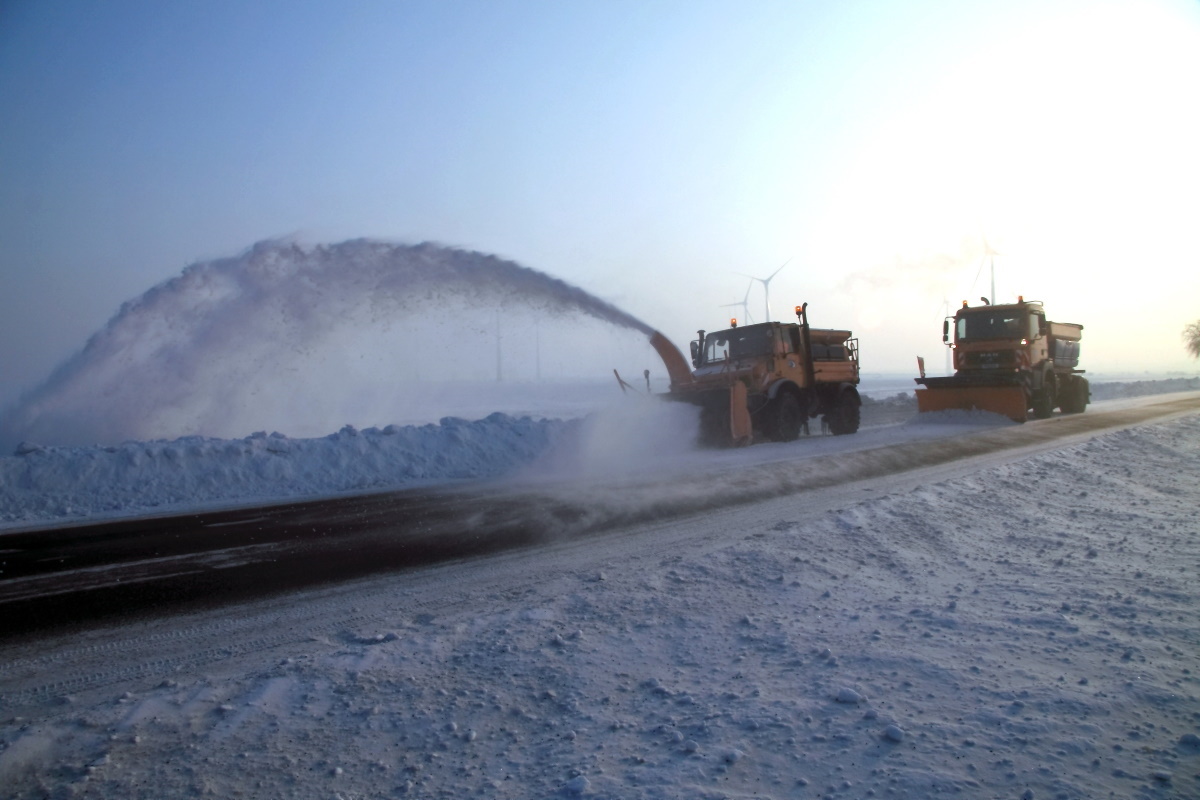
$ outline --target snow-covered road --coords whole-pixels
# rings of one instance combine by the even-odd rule
[[[604,797],[1182,798],[1200,796],[1200,613],[1195,584],[1200,561],[1200,414],[1108,433],[1031,454],[1015,452],[848,483],[695,517],[405,574],[376,578],[208,613],[0,645],[0,782],[13,797]]]

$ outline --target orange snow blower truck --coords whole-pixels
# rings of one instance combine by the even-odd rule
[[[956,314],[943,322],[943,340],[952,350],[955,375],[946,377],[926,377],[923,359],[918,359],[920,374],[916,394],[919,412],[955,409],[976,409],[998,413],[1023,423],[1031,412],[1036,419],[1049,418],[1057,406],[1065,413],[1083,413],[1090,399],[1089,384],[1078,367],[1083,325],[1048,321],[1041,302],[1019,299],[1015,304],[982,305],[970,308],[965,300]]]
[[[729,329],[712,332],[698,331],[699,338],[691,342],[691,369],[682,353],[663,335],[655,331],[649,340],[665,364],[671,382],[666,398],[694,404],[700,408],[700,441],[705,444],[718,446],[750,444],[754,441],[793,441],[807,428],[809,418],[821,417],[833,435],[856,433],[860,420],[858,342],[848,330],[810,328],[805,305],[795,307],[798,323],[767,322],[739,327],[735,318]]]

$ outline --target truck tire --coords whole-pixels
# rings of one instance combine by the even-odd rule
[[[769,438],[775,441],[786,442],[794,441],[799,437],[804,420],[799,400],[792,391],[782,391],[771,403],[768,409],[769,417],[766,433]]]
[[[1048,372],[1044,377],[1042,387],[1032,393],[1032,408],[1034,417],[1038,419],[1046,419],[1052,416],[1056,404],[1055,379],[1054,374]]]
[[[1069,414],[1081,413],[1085,410],[1089,400],[1089,386],[1087,380],[1074,376],[1067,379],[1067,383],[1064,389],[1061,407],[1063,412]]]
[[[858,398],[851,391],[841,391],[836,395],[831,408],[824,414],[824,421],[832,434],[837,435],[853,434],[858,430],[860,423],[860,410]]]
[[[730,429],[730,421],[728,408],[707,403],[701,406],[700,415],[700,429],[698,439],[699,444],[703,447],[729,447],[731,438]]]

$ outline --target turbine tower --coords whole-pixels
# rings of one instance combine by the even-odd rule
[[[753,276],[740,273],[743,277],[749,278],[753,281],[758,281],[762,283],[764,287],[765,319],[766,322],[771,321],[771,314],[769,302],[769,282],[792,260],[789,258],[774,272],[766,278],[760,278]]]
[[[980,297],[991,304],[995,304],[999,301],[996,296],[994,261],[994,256],[1002,254],[992,248],[986,237],[981,236],[981,240],[983,247],[983,252],[975,278],[970,287],[970,291],[974,291],[985,264],[989,265],[990,271],[990,293],[986,298]]]
[[[983,238],[984,254],[989,260],[990,272],[990,302],[994,304],[997,302],[995,282],[994,256],[1001,254],[994,250],[986,238]]]
[[[722,308],[731,307],[741,307],[743,310],[743,319],[749,325],[751,317],[748,308],[748,298],[753,286],[753,281],[748,286],[747,291],[742,301],[735,303],[721,305]]]

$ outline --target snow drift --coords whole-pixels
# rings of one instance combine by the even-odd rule
[[[535,460],[559,437],[578,423],[510,417],[499,412],[477,422],[447,417],[435,425],[357,429],[348,425],[333,435],[311,439],[293,439],[281,434],[260,432],[235,441],[191,436],[172,441],[128,442],[116,447],[46,447],[24,444],[14,457],[0,458],[0,524],[160,511],[216,504],[232,504],[383,490],[428,483],[496,477]]]

